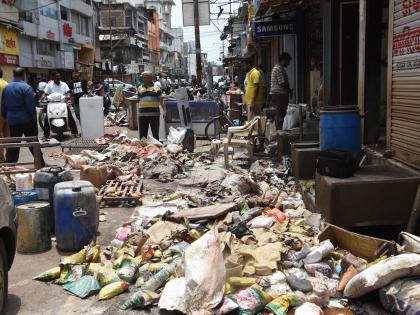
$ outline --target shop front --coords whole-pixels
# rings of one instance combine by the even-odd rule
[[[3,78],[7,81],[11,81],[13,78],[13,71],[19,64],[19,50],[18,31],[14,29],[10,29],[2,27],[0,27],[0,64],[3,71]]]

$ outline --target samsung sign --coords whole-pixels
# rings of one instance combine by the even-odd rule
[[[255,27],[255,38],[264,37],[268,37],[284,35],[291,34],[296,34],[296,28],[295,21],[291,20],[274,20],[272,21],[255,21],[254,27]]]

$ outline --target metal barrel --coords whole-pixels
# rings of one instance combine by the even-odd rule
[[[17,251],[21,253],[34,253],[47,250],[51,248],[50,217],[50,206],[49,202],[39,201],[37,202],[32,202],[16,206],[18,219],[17,242]]]

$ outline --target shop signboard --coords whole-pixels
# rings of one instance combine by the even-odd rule
[[[55,68],[55,58],[50,56],[41,55],[37,55],[39,56],[37,62],[37,66],[40,68],[46,68],[50,69]]]
[[[294,20],[284,20],[274,19],[270,21],[260,21],[256,20],[254,23],[255,37],[257,38],[278,36],[292,34],[296,34],[296,24]]]
[[[0,54],[0,64],[5,65],[19,65],[19,56],[16,55]]]
[[[12,29],[8,29],[0,27],[0,54],[15,55],[19,55],[19,50],[18,35],[16,30]]]

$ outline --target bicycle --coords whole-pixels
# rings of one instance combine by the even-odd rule
[[[227,108],[219,96],[216,99],[216,103],[219,110],[219,115],[214,117],[210,119],[205,128],[205,135],[208,140],[211,141],[215,139],[220,139],[222,134],[226,135],[229,127],[241,125],[243,121],[242,117],[243,115],[243,111],[242,109],[243,103],[236,103],[240,108],[237,110]],[[235,112],[239,113],[239,124],[229,117],[229,112]],[[214,131],[212,135],[212,131]]]

